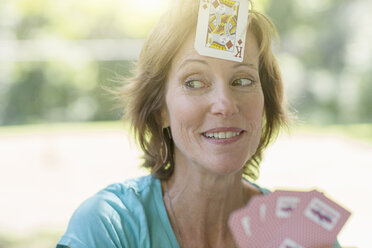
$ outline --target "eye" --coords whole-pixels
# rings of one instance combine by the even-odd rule
[[[245,78],[239,78],[241,79],[237,79],[232,82],[232,86],[248,86],[254,83],[255,81],[251,79]]]
[[[206,84],[201,81],[197,80],[192,80],[185,82],[185,86],[188,88],[193,89],[198,89],[206,87]]]

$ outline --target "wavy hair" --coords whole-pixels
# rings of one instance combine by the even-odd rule
[[[196,30],[196,25],[198,16],[199,0],[174,0],[170,8],[166,11],[152,30],[145,41],[138,60],[135,66],[132,77],[126,79],[124,86],[118,90],[117,97],[125,103],[125,118],[130,120],[133,133],[144,153],[144,161],[143,166],[150,169],[153,175],[162,179],[168,179],[172,174],[174,169],[173,152],[173,143],[170,130],[163,127],[162,110],[165,105],[165,96],[167,77],[172,61],[186,37]],[[260,143],[255,153],[245,164],[243,176],[256,180],[259,175],[259,166],[262,159],[263,152],[270,142],[276,138],[280,127],[287,124],[288,116],[284,102],[283,84],[280,69],[272,50],[273,37],[278,38],[277,32],[274,25],[267,16],[254,10],[251,4],[247,29],[256,37],[259,47],[259,72],[264,98],[264,118]]]

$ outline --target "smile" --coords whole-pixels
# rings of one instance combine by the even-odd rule
[[[233,132],[229,131],[227,132],[208,132],[201,134],[204,136],[208,138],[219,139],[228,139],[239,135],[244,131],[237,132]]]

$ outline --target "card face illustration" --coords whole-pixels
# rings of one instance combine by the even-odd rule
[[[238,12],[240,4],[239,1],[226,1],[220,0],[224,4],[220,4],[217,0],[210,6],[209,11],[209,18],[207,36],[206,43],[206,47],[222,50],[230,53],[234,51],[233,46],[236,42],[236,32],[238,16]]]
[[[195,48],[200,55],[241,62],[243,61],[248,19],[249,5],[248,0],[201,0],[200,2],[198,19],[195,42]]]

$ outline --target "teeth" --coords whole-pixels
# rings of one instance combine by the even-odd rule
[[[227,132],[226,134],[226,138],[230,138],[234,136],[237,136],[232,133],[234,132]],[[238,136],[239,133],[237,133]]]
[[[215,133],[204,133],[203,135],[206,137],[210,138],[221,139],[230,138],[236,136],[240,134],[240,132],[219,132]]]

